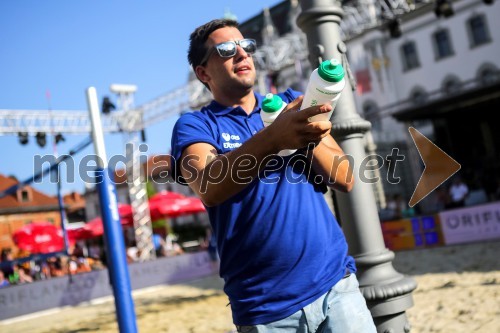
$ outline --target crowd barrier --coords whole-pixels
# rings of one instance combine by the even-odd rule
[[[109,282],[108,269],[96,271],[38,281],[28,284],[17,285],[0,289],[0,321],[40,311],[66,306],[72,306],[98,298],[113,295]],[[131,286],[133,290],[159,285],[183,282],[211,275],[216,273],[216,269],[206,251],[186,254],[173,257],[160,258],[151,261],[129,264],[129,269],[131,281]]]
[[[436,246],[476,242],[488,240],[500,239],[500,202],[493,202],[487,204],[448,210],[432,215],[409,218],[391,221],[385,221],[381,223],[385,246],[391,250],[406,250]]]

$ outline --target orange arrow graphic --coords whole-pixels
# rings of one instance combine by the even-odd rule
[[[423,199],[454,174],[461,169],[461,165],[452,158],[421,133],[413,127],[409,127],[409,131],[424,164],[425,168],[421,176],[414,192],[409,202],[410,207],[414,206]]]

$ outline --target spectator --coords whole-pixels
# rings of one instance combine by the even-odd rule
[[[49,258],[48,260],[50,275],[51,277],[55,277],[64,276],[65,274],[63,270],[63,266],[62,261],[60,257],[57,257],[53,258]]]
[[[92,241],[89,247],[89,257],[94,259],[99,260],[101,256],[101,249],[99,245],[96,241]]]
[[[41,268],[40,280],[41,279],[47,279],[51,278],[50,267],[48,263],[46,262],[42,262],[40,266]]]
[[[9,261],[13,259],[12,254],[12,252],[10,248],[3,248],[1,254],[1,262]]]
[[[74,247],[73,252],[72,250],[72,255],[77,257],[78,258],[84,257],[84,250],[82,245],[78,242],[77,242]]]
[[[69,270],[72,275],[76,274],[78,269],[78,259],[77,257],[73,255],[70,259],[69,262]]]
[[[89,262],[87,258],[78,258],[77,261],[77,273],[82,273],[89,272],[92,270]]]
[[[10,284],[5,277],[3,271],[0,270],[0,288],[3,288],[9,286]]]
[[[166,256],[166,251],[165,246],[166,244],[164,239],[158,234],[153,234],[153,237],[152,237],[156,255],[156,257],[162,257]]]
[[[210,258],[213,262],[217,262],[219,259],[216,246],[216,241],[217,243],[215,236],[212,231],[211,227],[207,227],[205,231],[206,232],[205,237],[205,238],[202,243],[202,248],[207,250],[208,254],[209,254]]]
[[[12,262],[14,259],[11,248],[3,248],[1,254],[1,262],[10,262],[10,263],[4,266],[3,271],[5,277],[8,278],[14,271],[14,266]]]
[[[131,246],[127,248],[126,252],[127,262],[134,262],[139,261],[139,251],[137,247],[135,246]]]
[[[450,197],[444,186],[440,185],[435,191],[435,206],[434,208],[436,212],[440,212],[444,210],[445,208],[449,206],[450,201]]]
[[[455,177],[451,186],[449,190],[450,200],[451,198],[448,208],[450,208],[463,207],[465,204],[465,200],[469,192],[469,188],[468,187],[458,175],[457,177]]]
[[[392,198],[387,202],[387,208],[392,214],[392,219],[399,219],[403,218],[403,213],[406,209],[406,204],[400,194],[394,194]]]
[[[16,263],[13,267],[13,269],[12,273],[8,276],[9,282],[9,283],[13,285],[14,284],[18,284],[20,279],[19,270],[20,270],[18,265]]]
[[[176,241],[177,238],[170,234],[169,233],[166,237],[165,248],[167,257],[168,256],[172,256],[179,255],[184,253],[183,249],[181,247]]]
[[[25,269],[20,267],[18,271],[19,277],[18,283],[21,284],[27,283],[31,283],[33,282],[33,278],[28,274],[27,274]]]

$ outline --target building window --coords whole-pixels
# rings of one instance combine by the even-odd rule
[[[27,190],[23,190],[21,193],[21,201],[23,202],[27,202],[31,201],[29,199],[29,194]]]
[[[406,71],[416,68],[420,67],[420,64],[417,50],[416,45],[414,42],[407,42],[401,46],[401,51],[403,67],[403,70]]]
[[[413,89],[410,95],[410,98],[415,105],[421,105],[426,103],[428,99],[428,94],[424,89],[420,87],[417,87]]]
[[[444,82],[442,86],[442,89],[446,94],[451,95],[456,94],[460,92],[462,88],[462,84],[459,79],[455,76],[449,76]]]
[[[479,82],[484,85],[488,85],[496,83],[500,80],[500,71],[493,66],[491,65],[483,65],[479,71]]]
[[[447,30],[439,30],[433,34],[433,42],[435,54],[437,60],[448,57],[453,55],[454,53],[451,42],[450,36]]]
[[[468,20],[467,23],[469,38],[470,42],[470,46],[473,47],[479,46],[490,42],[491,41],[486,19],[484,15],[477,15]]]
[[[370,121],[372,126],[372,130],[378,132],[382,131],[382,123],[378,113],[378,108],[376,104],[372,102],[367,102],[363,107],[363,112],[366,120]]]
[[[24,203],[32,201],[32,194],[30,189],[29,188],[25,188],[25,189],[18,190],[17,195],[18,201]]]

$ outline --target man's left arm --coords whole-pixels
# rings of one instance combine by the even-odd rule
[[[353,169],[353,165],[354,161],[346,155],[338,144],[331,135],[326,135],[313,150],[308,152],[308,156],[312,161],[312,167],[315,173],[321,176],[325,184],[330,187],[343,192],[349,192],[352,188],[354,184]]]

